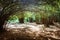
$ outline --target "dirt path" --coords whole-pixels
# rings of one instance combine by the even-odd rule
[[[38,25],[34,23],[31,23],[27,24],[8,24],[6,25],[6,29],[7,31],[3,33],[0,34],[0,40],[60,40],[60,29],[58,28],[48,28],[44,27],[44,25],[43,24],[39,25]],[[52,27],[53,27],[53,26],[52,25]]]

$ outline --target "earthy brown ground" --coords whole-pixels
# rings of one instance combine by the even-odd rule
[[[50,25],[50,28],[43,27],[45,26],[43,25],[36,25],[34,24],[35,27],[31,26],[32,27],[25,27],[17,28],[19,27],[15,28],[10,28],[6,27],[6,30],[8,31],[1,33],[0,34],[0,40],[60,40],[60,28],[59,28],[55,26]],[[18,26],[16,24],[13,25]],[[21,26],[25,26],[27,25],[23,25]],[[11,26],[10,24],[9,26]]]

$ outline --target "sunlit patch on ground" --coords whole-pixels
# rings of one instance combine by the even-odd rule
[[[43,31],[44,27],[44,25],[38,25],[34,23],[30,24],[32,23],[27,23],[29,24],[7,24],[6,27],[7,31],[10,31],[12,29],[16,29],[11,31],[17,32],[21,30],[22,29],[24,29],[24,32],[33,33],[35,33],[37,36],[39,33],[39,32]],[[18,29],[19,29],[19,30],[18,31]]]

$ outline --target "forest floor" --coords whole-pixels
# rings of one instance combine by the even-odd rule
[[[45,27],[44,24],[38,24],[38,25],[34,23],[27,23],[25,24],[6,24],[5,30],[6,29],[8,31],[1,33],[0,34],[0,40],[60,40],[60,28],[59,28],[54,25],[50,25],[50,27]]]

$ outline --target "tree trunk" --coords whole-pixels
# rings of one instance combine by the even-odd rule
[[[24,23],[24,18],[20,18],[19,21],[20,23]]]
[[[8,19],[11,14],[6,14],[0,17],[0,31],[5,31],[5,28],[4,30],[3,26],[6,20],[8,20]]]
[[[31,24],[33,21],[33,19],[31,17],[30,20]]]
[[[35,22],[36,20],[36,24],[40,24],[39,18],[36,18]]]
[[[0,18],[0,32],[5,31],[3,27],[5,20],[4,18]]]

